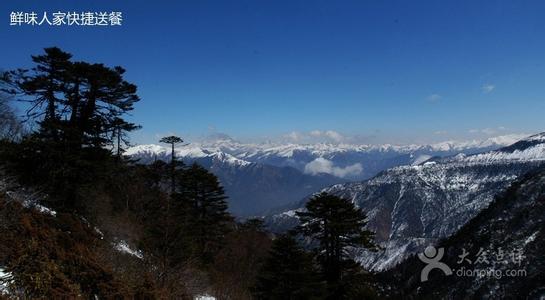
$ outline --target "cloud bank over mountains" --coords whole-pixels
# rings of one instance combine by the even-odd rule
[[[362,173],[363,169],[361,163],[356,163],[345,167],[341,167],[335,166],[331,160],[326,159],[322,157],[319,157],[305,165],[304,170],[306,174],[316,175],[322,173],[330,174],[342,178],[356,176]]]
[[[411,145],[429,145],[449,143],[450,144],[478,144],[488,140],[502,140],[504,145],[506,140],[514,142],[529,135],[530,134],[515,132],[503,126],[495,126],[497,127],[477,128],[471,128],[458,132],[439,129],[430,131],[429,136],[423,140],[409,135],[401,136],[397,137],[391,134],[385,133],[378,131],[368,134],[347,134],[334,130],[291,131],[291,132],[275,136],[269,136],[261,138],[247,139],[240,140],[225,133],[215,133],[199,138],[191,139],[195,142],[212,142],[217,140],[230,141],[236,141],[242,143],[254,143],[295,144],[306,145],[304,144],[367,145],[394,145],[398,146]]]
[[[319,130],[313,130],[309,132],[303,132],[293,131],[287,134],[283,135],[283,137],[286,141],[296,143],[308,143],[325,142],[338,143],[347,142],[351,139],[334,130],[327,130],[323,131]]]

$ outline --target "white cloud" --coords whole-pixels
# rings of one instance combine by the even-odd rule
[[[329,130],[325,132],[325,136],[335,141],[336,142],[340,142],[345,138],[341,134],[337,132],[332,130]]]
[[[491,92],[495,89],[495,85],[491,84],[486,84],[481,87],[482,92],[486,94]]]
[[[320,137],[322,134],[322,132],[318,130],[314,130],[310,132],[310,135],[314,137]]]
[[[486,129],[482,129],[481,132],[488,135],[492,135],[498,132],[496,131],[498,130],[496,130],[492,128],[484,128]]]
[[[306,165],[305,164],[304,173],[315,175],[321,173],[325,173],[333,175],[339,177],[343,178],[349,176],[354,176],[360,174],[363,170],[362,165],[359,163],[354,164],[343,168],[341,167],[334,166],[333,162],[324,158],[320,157],[314,160]]]
[[[500,126],[496,128],[492,128],[474,129],[470,129],[468,133],[477,134],[493,135],[498,133],[501,131],[505,131],[506,129],[505,127],[501,126]]]
[[[302,135],[299,133],[294,131],[289,133],[285,135],[284,134],[284,139],[285,138],[292,141],[293,142],[298,142],[302,139]]]
[[[437,102],[442,99],[442,96],[438,94],[433,94],[429,95],[426,99],[431,102]]]
[[[442,130],[437,130],[439,131],[435,131],[434,134],[437,135],[444,135],[448,134],[448,131]]]
[[[294,131],[288,134],[284,135],[284,139],[285,138],[293,142],[330,142],[339,143],[345,141],[347,138],[338,132],[332,130],[322,131],[318,130],[314,130],[309,132],[302,132],[304,133]]]

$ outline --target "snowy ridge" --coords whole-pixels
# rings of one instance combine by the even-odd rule
[[[500,161],[520,161],[545,160],[545,134],[537,134],[521,140],[512,146],[519,144],[525,144],[525,146],[521,146],[521,148],[511,150],[507,148],[500,149],[496,151],[491,151],[486,153],[471,155],[472,156],[454,158],[460,161],[473,162],[484,162],[482,163]]]
[[[222,140],[205,143],[195,144],[199,147],[213,151],[222,151],[236,156],[242,158],[260,158],[268,156],[292,157],[299,151],[303,151],[318,156],[329,156],[337,153],[356,152],[391,152],[410,153],[420,150],[443,151],[460,151],[475,148],[501,147],[509,145],[527,136],[524,134],[513,134],[490,138],[483,140],[457,141],[448,141],[426,145],[411,144],[405,145],[400,145],[384,144],[380,145],[366,144],[346,144],[342,143],[338,144],[327,143],[305,144],[295,144],[291,143],[285,144],[271,143],[249,144],[240,143],[232,140]]]
[[[521,151],[519,150],[509,153],[499,151],[495,151],[487,153],[475,155],[463,158],[466,162],[482,162],[505,161],[516,161],[514,160],[522,161],[537,160],[541,160],[545,159],[545,144],[540,144],[538,145]]]
[[[440,158],[434,161],[429,159],[433,158],[427,155],[422,155],[415,160],[411,166],[400,166],[396,169],[402,169],[411,168],[417,170],[430,167],[438,163],[448,163],[452,165],[474,165],[496,163],[506,163],[520,161],[526,162],[533,161],[540,161],[545,160],[545,134],[537,134],[521,140],[513,145],[526,142],[538,142],[535,144],[531,144],[521,149],[506,150],[510,148],[507,147],[492,151],[470,155],[466,155],[462,153],[450,157]]]
[[[428,145],[399,145],[385,144],[381,145],[357,144],[344,144],[318,143],[314,144],[274,143],[242,143],[229,139],[224,139],[194,143],[175,149],[175,156],[185,160],[194,160],[206,158],[212,158],[218,161],[235,166],[247,166],[251,163],[266,164],[281,167],[293,167],[306,174],[317,175],[317,171],[353,180],[362,180],[370,177],[385,169],[395,166],[409,164],[418,164],[433,156],[446,156],[460,153],[471,154],[499,148],[510,144],[519,139],[522,135],[507,135],[483,140],[461,141],[449,141]],[[146,161],[152,161],[156,159],[168,160],[170,156],[170,147],[160,145],[140,145],[128,149],[125,154],[132,157],[141,158]],[[349,172],[345,170],[353,170]]]
[[[252,163],[238,158],[230,154],[211,148],[204,148],[197,144],[188,146],[175,148],[175,156],[184,159],[188,159],[209,158],[230,164],[236,166],[245,166]],[[171,150],[165,146],[149,144],[151,145],[140,145],[129,148],[124,154],[128,156],[145,157],[163,160],[170,160]]]

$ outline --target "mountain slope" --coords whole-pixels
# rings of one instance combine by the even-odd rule
[[[530,173],[514,183],[485,209],[452,236],[437,245],[445,249],[445,255],[441,261],[453,269],[453,275],[445,276],[439,272],[431,274],[428,282],[421,283],[419,277],[424,264],[414,256],[392,270],[381,275],[392,285],[394,293],[388,292],[384,296],[410,298],[447,298],[451,299],[472,298],[504,298],[543,299],[545,295],[545,258],[542,253],[545,246],[545,168]],[[480,277],[469,276],[469,271],[485,270],[494,272]],[[488,254],[487,260],[479,260],[477,255],[481,249]],[[461,261],[459,256],[464,250],[470,254],[467,261]]]
[[[223,160],[214,157],[212,158],[201,158],[193,161],[202,165],[207,168],[219,178],[229,197],[229,206],[230,210],[238,215],[249,215],[262,213],[275,207],[296,201],[309,194],[336,183],[345,181],[341,179],[327,174],[319,174],[315,176],[304,174],[292,167],[280,167],[263,164],[251,163],[234,165]]]
[[[424,247],[452,234],[488,205],[496,194],[502,191],[520,176],[535,168],[545,164],[545,145],[542,134],[525,139],[506,148],[468,156],[462,154],[446,158],[431,159],[418,165],[396,167],[383,172],[369,180],[358,183],[339,184],[323,190],[351,200],[368,213],[370,229],[375,230],[377,240],[385,250],[375,253],[363,251],[356,252],[356,258],[366,267],[375,270],[388,269],[402,261],[409,255],[421,251]],[[268,218],[268,222],[272,227],[285,228],[295,223],[292,209]],[[302,209],[304,202],[294,209]],[[535,140],[543,141],[535,144]]]

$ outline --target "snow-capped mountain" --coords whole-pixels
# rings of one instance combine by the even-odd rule
[[[363,145],[341,144],[279,144],[273,143],[251,144],[240,143],[226,137],[201,143],[193,143],[175,149],[175,155],[187,163],[197,162],[208,168],[219,177],[227,192],[231,211],[238,215],[258,214],[299,200],[307,195],[334,184],[366,179],[388,168],[403,165],[417,164],[432,157],[452,155],[461,153],[466,154],[476,153],[504,146],[518,136],[514,135],[500,137],[481,141],[459,142],[446,142],[430,145]],[[152,144],[135,146],[127,150],[124,154],[140,159],[140,163],[149,163],[155,160],[170,160],[170,148],[166,146]]]
[[[368,268],[375,270],[387,269],[402,261],[409,255],[420,251],[426,246],[452,234],[486,207],[493,200],[494,196],[506,188],[517,178],[535,168],[545,164],[545,134],[539,134],[522,140],[511,145],[497,150],[471,155],[460,154],[444,158],[432,158],[415,165],[400,166],[389,169],[366,181],[355,183],[338,184],[323,190],[351,200],[368,213],[369,227],[376,232],[376,239],[385,250],[376,253],[357,251],[357,259]],[[305,200],[296,206],[279,214],[268,217],[267,221],[271,226],[284,229],[297,223],[293,211],[303,209]]]
[[[514,134],[481,140],[463,141],[449,141],[427,145],[393,145],[389,144],[379,145],[331,144],[319,143],[315,144],[247,143],[241,143],[224,136],[220,139],[199,142],[176,148],[176,156],[186,159],[195,159],[217,155],[222,155],[222,159],[232,164],[258,163],[281,167],[293,167],[307,174],[325,173],[350,180],[361,180],[369,178],[381,171],[391,167],[410,164],[435,156],[448,156],[460,153],[471,154],[497,149],[511,144],[524,137],[524,135]],[[144,160],[163,159],[169,159],[170,151],[169,147],[154,144],[136,146],[127,150],[126,155],[139,157]]]
[[[230,154],[220,151],[215,152],[195,146],[176,149],[176,156],[187,164],[195,162],[207,168],[218,177],[228,196],[229,208],[232,213],[239,216],[246,216],[265,212],[270,209],[296,201],[316,191],[331,185],[346,180],[327,174],[308,175],[290,166],[277,166],[246,161],[235,157]],[[144,145],[129,149],[126,154],[138,159],[140,163],[149,163],[155,160],[170,161],[170,153],[167,148],[156,145]]]

